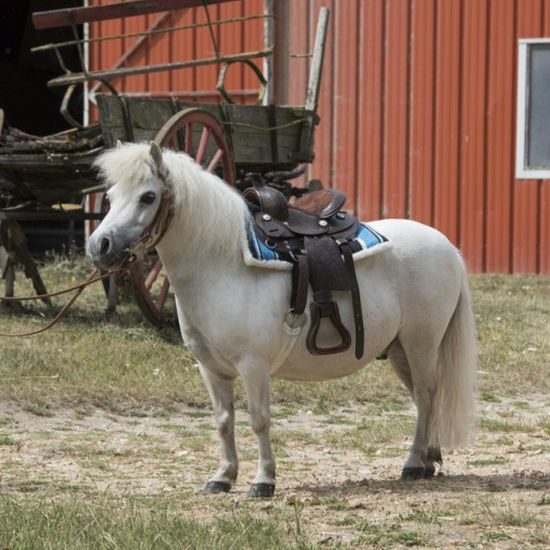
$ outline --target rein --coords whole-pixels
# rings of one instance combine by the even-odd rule
[[[99,269],[95,268],[84,282],[63,290],[45,294],[20,297],[0,297],[0,301],[26,301],[43,299],[57,296],[75,291],[74,295],[70,299],[54,318],[46,326],[33,331],[21,333],[4,333],[0,332],[0,336],[9,337],[19,337],[36,335],[46,331],[57,323],[64,316],[86,287],[115,273],[125,271],[130,263],[143,256],[149,250],[155,247],[165,235],[174,214],[174,205],[170,188],[168,184],[165,171],[161,169],[162,163],[158,160],[156,168],[157,175],[163,183],[163,190],[159,207],[148,229],[129,249],[127,258],[118,270],[111,270],[99,276]]]
[[[0,297],[0,301],[24,301],[37,300],[57,296],[75,291],[73,295],[53,319],[45,326],[39,329],[33,331],[18,333],[6,333],[0,332],[0,336],[7,337],[20,337],[36,335],[46,331],[57,323],[61,319],[87,286],[112,275],[115,271],[110,271],[98,276],[99,271],[96,267],[90,274],[84,282],[69,288],[63,290],[50,293],[30,296],[16,297]]]

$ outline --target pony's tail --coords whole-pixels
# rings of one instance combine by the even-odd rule
[[[460,295],[457,305],[440,346],[436,371],[436,381],[429,433],[430,445],[451,448],[463,445],[469,441],[470,431],[473,427],[475,414],[475,392],[477,368],[477,352],[475,322],[465,266],[460,257],[462,266]]]

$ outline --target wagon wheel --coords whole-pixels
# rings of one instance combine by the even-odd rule
[[[235,175],[233,160],[230,148],[223,129],[217,118],[204,109],[190,108],[175,114],[168,120],[157,134],[155,141],[162,147],[183,151],[189,155],[207,171],[214,173],[230,185],[234,185]],[[151,251],[143,261],[134,263],[131,270],[131,282],[138,305],[148,320],[160,327],[175,318],[173,303],[169,290],[170,283],[162,267],[162,263],[155,251]]]

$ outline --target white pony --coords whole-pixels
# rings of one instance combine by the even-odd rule
[[[228,492],[238,476],[238,462],[234,436],[234,378],[243,377],[251,423],[259,448],[258,472],[249,492],[249,496],[272,496],[275,485],[275,464],[270,441],[270,378],[274,376],[296,381],[321,381],[352,374],[386,350],[394,370],[412,395],[418,411],[415,438],[402,472],[402,479],[416,479],[433,476],[436,462],[441,463],[440,445],[451,447],[466,443],[473,416],[476,366],[475,330],[465,266],[457,250],[439,231],[409,220],[380,220],[369,224],[393,245],[385,250],[355,263],[361,294],[366,337],[364,359],[356,360],[352,346],[347,352],[313,357],[306,349],[307,324],[281,359],[281,350],[290,340],[283,327],[289,304],[292,280],[288,272],[246,266],[248,209],[240,195],[214,175],[206,172],[185,154],[164,150],[153,144],[124,144],[101,155],[96,163],[102,177],[109,183],[110,210],[90,239],[89,250],[97,266],[110,269],[121,264],[131,247],[154,221],[164,188],[168,185],[175,214],[157,247],[176,297],[178,315],[183,339],[199,361],[200,371],[213,404],[221,445],[221,466],[205,485],[203,493]],[[353,327],[352,309],[347,293],[335,293],[344,325]]]

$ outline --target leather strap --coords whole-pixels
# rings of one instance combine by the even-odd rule
[[[356,339],[355,350],[355,356],[358,360],[362,358],[364,351],[364,328],[360,293],[353,258],[353,254],[350,246],[347,242],[339,245],[343,255],[345,264],[351,284],[352,305],[355,325],[355,335]]]
[[[129,251],[130,257],[127,263],[131,262],[136,258],[141,257],[149,250],[155,247],[165,235],[167,231],[174,214],[174,207],[172,194],[168,185],[164,177],[159,175],[165,185],[162,195],[159,207],[151,224],[146,232],[131,246]]]
[[[296,314],[303,314],[306,306],[308,293],[309,281],[309,269],[307,257],[302,254],[298,254],[296,263],[293,265],[292,278],[292,289],[290,305],[291,311]]]
[[[42,328],[27,332],[17,333],[6,333],[0,332],[0,336],[5,337],[22,337],[36,335],[44,332],[57,323],[66,314],[68,310],[77,299],[86,287],[99,280],[111,275],[113,272],[107,272],[100,277],[96,277],[98,270],[94,269],[85,282],[76,287],[76,291],[72,297],[52,320]],[[19,300],[40,299],[46,295],[38,295],[40,296],[26,297],[7,297],[11,300]],[[47,296],[58,295],[69,291],[73,289],[66,290],[47,295]]]

